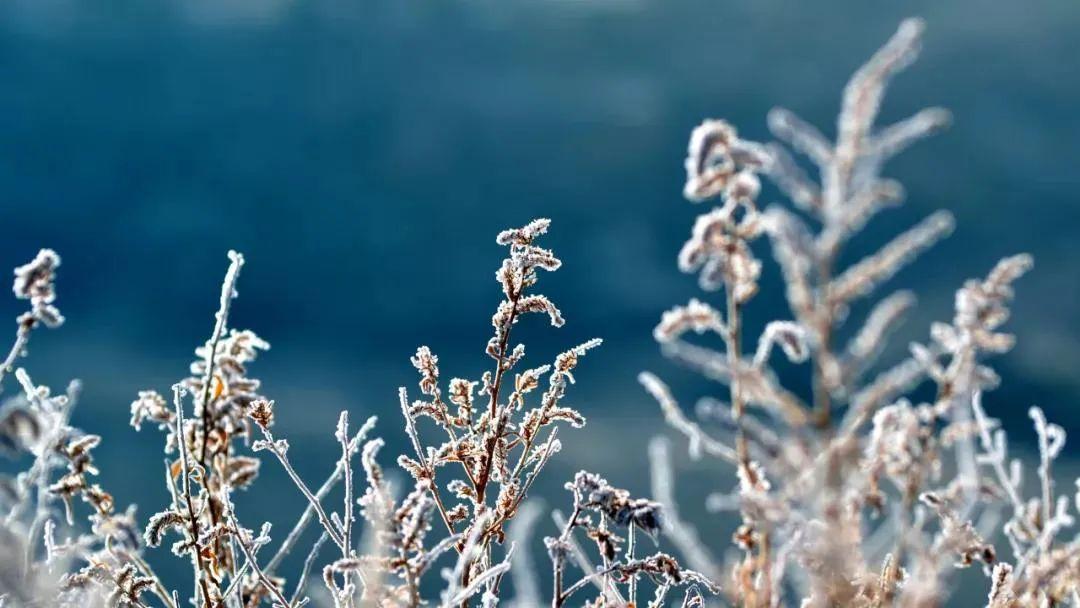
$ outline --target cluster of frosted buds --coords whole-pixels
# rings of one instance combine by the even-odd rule
[[[186,419],[182,432],[188,453],[200,464],[214,465],[205,480],[208,489],[221,490],[223,481],[231,488],[245,488],[257,478],[260,466],[259,459],[234,453],[227,445],[239,437],[252,437],[252,423],[260,424],[260,419],[268,427],[272,421],[272,408],[259,393],[260,381],[247,376],[246,365],[255,359],[259,350],[268,350],[269,344],[250,331],[232,331],[217,341],[214,350],[212,374],[207,385],[207,356],[210,352],[211,342],[195,350],[198,359],[190,365],[191,376],[181,383],[195,395],[196,416]],[[132,425],[138,428],[144,420],[155,421],[162,430],[167,430],[166,452],[170,453],[177,448],[175,414],[164,405],[164,398],[152,391],[142,391],[132,405]]]
[[[582,470],[565,487],[573,493],[574,513],[563,525],[559,537],[545,537],[544,542],[553,565],[555,591],[552,606],[559,608],[565,605],[572,595],[584,587],[590,575],[563,589],[566,559],[572,555],[580,562],[584,558],[573,539],[574,530],[580,529],[594,542],[603,561],[592,577],[602,575],[603,581],[598,583],[602,593],[594,601],[575,605],[598,606],[635,606],[638,580],[644,578],[651,580],[657,587],[653,606],[664,606],[664,597],[673,586],[688,585],[687,602],[694,598],[700,603],[686,603],[682,605],[702,605],[700,594],[693,586],[700,585],[716,595],[720,589],[701,572],[683,568],[673,556],[659,552],[647,557],[635,558],[633,539],[634,529],[640,529],[655,539],[662,528],[666,528],[659,503],[644,499],[631,498],[626,490],[614,488],[602,477]],[[620,556],[625,540],[609,528],[609,523],[626,528],[630,539],[624,554]],[[623,599],[617,584],[628,584],[629,602]],[[594,511],[602,516],[596,525],[584,511]]]
[[[700,585],[706,588],[710,593],[717,594],[720,590],[718,586],[701,574],[695,571],[682,568],[674,557],[665,553],[660,552],[640,559],[630,560],[614,567],[615,575],[619,581],[628,581],[640,575],[647,576],[662,589],[672,586],[685,584]],[[699,603],[684,603],[683,606],[703,606],[704,602],[698,590],[692,588],[687,592],[687,597],[690,601]]]
[[[924,424],[925,413],[920,417],[920,410],[911,406],[908,401],[903,400],[882,408],[874,415],[871,434],[866,450],[872,480],[875,487],[878,477],[884,472],[900,489],[904,488],[915,467],[921,458],[926,447],[927,434],[929,430]]]
[[[1013,297],[1012,283],[1033,267],[1033,260],[1030,255],[1022,254],[1001,260],[984,281],[970,280],[956,294],[954,326],[959,332],[967,332],[973,344],[980,349],[991,352],[1005,352],[1013,346],[1014,339],[1011,335],[995,332],[1009,317],[1007,304]],[[942,328],[939,342],[945,347],[956,345],[956,335]]]
[[[727,285],[738,302],[744,302],[755,294],[762,264],[751,254],[748,242],[760,236],[764,227],[755,203],[761,185],[756,173],[769,163],[769,158],[764,148],[756,144],[738,139],[735,128],[723,121],[709,120],[695,129],[691,137],[686,164],[687,172],[686,197],[696,202],[721,194],[725,204],[697,218],[691,236],[679,254],[679,267],[684,273],[700,272],[699,281],[703,289],[714,290]]]
[[[195,353],[198,358],[190,366],[191,376],[184,381],[184,385],[196,396],[196,416],[203,416],[202,407],[209,408],[209,420],[229,435],[249,431],[245,416],[252,403],[264,397],[258,394],[261,382],[247,376],[246,365],[256,359],[258,352],[268,350],[270,345],[249,330],[232,330],[218,341],[213,357],[214,367],[209,389],[205,385],[210,344],[197,348]],[[202,403],[202,394],[208,395],[206,405]]]
[[[450,412],[449,407],[442,399],[442,393],[439,384],[439,376],[438,357],[426,346],[420,346],[410,361],[420,374],[419,386],[422,394],[432,397],[430,401],[416,400],[407,409],[408,414],[413,417],[421,415],[429,416],[441,425],[462,427],[467,425],[471,417],[472,385],[466,381],[459,379],[452,381],[450,387],[450,401],[456,403],[460,402],[459,409],[460,416],[454,417]],[[464,406],[465,411],[461,411]]]
[[[461,378],[454,378],[450,381],[448,397],[451,403],[457,406],[457,424],[464,426],[471,424],[472,416],[475,404],[475,388],[478,383]]]
[[[756,211],[748,212],[740,222],[735,219],[736,208],[729,204],[697,217],[690,238],[681,249],[678,260],[680,270],[687,273],[699,272],[699,283],[703,290],[714,291],[726,285],[731,285],[736,301],[741,303],[750,299],[757,291],[757,283],[761,270],[761,262],[752,256],[748,243],[763,233],[760,218]]]
[[[510,248],[509,257],[505,259],[496,274],[505,296],[492,318],[495,334],[489,342],[487,350],[489,355],[500,361],[506,357],[506,347],[504,343],[511,327],[522,313],[547,313],[553,326],[560,327],[564,321],[558,308],[545,296],[539,294],[525,295],[525,291],[537,282],[537,270],[554,271],[561,267],[561,261],[548,249],[538,247],[533,244],[536,238],[546,233],[550,225],[550,219],[536,219],[522,228],[505,230],[497,236],[496,243]],[[521,358],[516,352],[511,358]]]
[[[65,576],[60,587],[65,591],[86,590],[93,586],[98,587],[106,591],[105,605],[120,607],[142,607],[146,604],[141,600],[141,595],[150,590],[154,584],[154,578],[139,575],[135,565],[129,564],[116,568],[104,562],[93,562],[81,570]]]
[[[765,148],[756,143],[740,139],[735,128],[724,120],[706,120],[692,132],[688,147],[688,153],[685,163],[687,175],[684,196],[692,202],[700,202],[726,191],[730,194],[741,193],[746,187],[753,188],[756,182],[744,180],[747,170],[762,170],[770,164],[770,156]],[[756,197],[756,190],[750,198]]]
[[[617,525],[628,526],[632,524],[653,537],[660,531],[662,524],[661,504],[644,499],[632,499],[628,491],[612,487],[605,479],[595,474],[580,470],[575,476],[574,481],[565,484],[565,488],[573,492],[576,506],[594,510],[604,514]]]
[[[82,435],[71,432],[55,443],[55,453],[65,460],[68,467],[68,473],[48,487],[51,494],[61,497],[67,504],[73,496],[81,496],[100,513],[111,513],[114,500],[97,485],[89,483],[88,476],[98,475],[98,471],[93,461],[91,450],[100,444],[101,437],[96,435]]]
[[[174,424],[175,414],[172,408],[160,394],[152,390],[138,392],[138,398],[131,403],[131,416],[130,425],[138,431],[144,422],[148,421],[156,423],[160,429],[166,430]]]
[[[65,319],[53,304],[56,294],[54,285],[56,268],[61,264],[60,258],[52,249],[42,249],[32,261],[15,269],[13,289],[16,298],[30,300],[31,310],[18,318],[20,326],[29,327],[39,322],[51,328],[59,327]]]
[[[996,553],[993,546],[985,541],[969,521],[962,520],[943,497],[933,492],[925,492],[919,496],[921,502],[932,509],[941,520],[941,532],[935,547],[941,550],[956,553],[959,557],[956,567],[967,567],[976,561],[980,561],[986,564],[993,564],[996,560]]]
[[[996,373],[988,367],[977,363],[978,355],[985,353],[993,354],[1006,352],[1012,348],[1015,340],[1012,335],[996,331],[1009,317],[1008,304],[1013,295],[1012,284],[1032,267],[1033,261],[1030,255],[1020,254],[1001,260],[984,280],[969,280],[956,294],[953,324],[936,323],[931,326],[932,345],[912,344],[912,353],[915,360],[937,384],[948,388],[946,397],[969,394],[969,391],[993,388],[999,383]],[[940,361],[941,355],[947,355],[948,366]]]
[[[941,474],[940,444],[947,433],[943,430],[941,436],[936,436],[936,414],[934,408],[926,404],[914,406],[906,399],[901,399],[895,403],[881,408],[872,418],[872,429],[865,450],[866,461],[863,466],[867,473],[868,486],[863,495],[864,502],[880,513],[885,507],[886,495],[881,488],[880,481],[883,475],[901,492],[906,492],[922,483],[927,471],[936,480]]]
[[[263,399],[258,399],[252,403],[248,411],[248,416],[262,429],[268,429],[273,425],[274,419],[274,402]]]

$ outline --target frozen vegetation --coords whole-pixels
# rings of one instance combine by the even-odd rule
[[[847,240],[904,196],[900,184],[880,174],[887,160],[949,123],[947,111],[930,108],[886,128],[874,126],[887,82],[916,58],[923,23],[911,19],[853,76],[844,91],[834,142],[786,109],[771,110],[767,124],[780,143],[749,142],[724,120],[706,120],[690,135],[684,194],[692,203],[717,202],[696,221],[678,258],[679,269],[697,276],[704,295],[664,314],[653,332],[665,355],[723,384],[727,390],[687,413],[661,378],[645,371],[638,378],[691,458],[706,459],[732,481],[708,497],[709,511],[734,511],[741,523],[718,537],[715,523],[680,516],[670,438],[651,441],[652,496],[633,496],[593,472],[581,471],[545,503],[562,506],[547,513],[534,500],[534,482],[560,450],[559,428],[586,426],[585,415],[564,402],[598,338],[569,348],[548,363],[530,361],[513,335],[517,322],[563,325],[562,311],[536,289],[541,277],[563,263],[541,242],[551,223],[543,218],[496,236],[507,255],[494,275],[502,289],[486,350],[491,369],[478,378],[444,378],[437,355],[422,345],[411,359],[419,385],[399,388],[400,420],[379,423],[403,427],[411,450],[396,456],[383,455],[375,418],[358,423],[345,410],[327,436],[341,456],[323,479],[304,479],[290,461],[289,430],[275,426],[275,404],[249,371],[268,342],[231,324],[230,311],[245,258],[232,251],[210,337],[198,348],[186,376],[166,391],[146,390],[133,397],[130,429],[75,429],[69,423],[80,385],[59,392],[35,383],[22,358],[35,331],[62,326],[55,288],[60,257],[47,248],[15,272],[14,295],[28,302],[0,378],[17,389],[0,412],[0,448],[28,466],[0,483],[0,606],[97,606],[228,608],[326,606],[665,606],[944,607],[958,587],[957,568],[981,569],[989,608],[1080,606],[1080,541],[1070,532],[1080,500],[1074,488],[1055,488],[1051,468],[1064,446],[1064,431],[1030,408],[1040,459],[1026,464],[1010,457],[1005,432],[981,399],[999,380],[985,360],[1013,347],[1014,337],[1003,331],[1015,282],[1033,267],[1029,255],[1010,256],[956,291],[954,318],[934,324],[903,360],[879,365],[884,342],[916,300],[907,290],[877,296],[879,287],[953,228],[952,215],[937,211],[853,265],[838,266]],[[134,431],[160,434],[164,448],[163,487],[147,492],[138,515],[95,482],[94,448]],[[237,490],[274,494],[257,480],[261,467],[281,467],[308,505],[290,530],[243,520],[232,499]],[[755,303],[762,266],[752,243],[767,240],[782,275],[791,319],[744,327],[744,310]],[[152,551],[170,552],[190,569],[186,586],[171,589],[145,558]],[[772,367],[777,362],[810,378],[809,392],[787,388]],[[792,204],[758,206],[762,178],[774,183]],[[878,297],[865,319],[847,314],[853,302]],[[397,488],[382,467],[395,465],[410,482]]]

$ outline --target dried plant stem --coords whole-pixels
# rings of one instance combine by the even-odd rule
[[[520,293],[516,293],[510,300],[511,308],[504,332],[499,343],[497,353],[497,363],[489,403],[489,425],[494,425],[485,447],[486,454],[480,476],[477,481],[477,502],[483,504],[485,499],[486,491],[494,459],[494,454],[500,431],[498,418],[498,401],[502,383],[507,368],[506,361],[507,350],[512,329],[518,313],[518,302],[520,298]]]
[[[168,608],[180,608],[172,602],[172,598],[162,582],[158,576],[147,562],[136,552],[125,553],[125,557],[131,560],[141,572],[143,576],[151,578],[153,582],[152,591]]]
[[[739,305],[739,300],[735,298],[733,286],[730,282],[726,288],[728,316],[726,321],[727,331],[728,364],[733,371],[729,385],[731,400],[731,415],[735,424],[735,447],[739,460],[738,466],[746,476],[752,475],[750,452],[746,439],[746,426],[743,417],[746,407],[740,390],[738,370],[742,368],[742,312]],[[762,539],[758,544],[759,551],[756,568],[764,581],[760,589],[770,590],[772,586],[769,571],[771,564],[769,554],[769,530],[758,530]],[[752,595],[747,598],[747,606],[769,606],[768,592],[764,598],[759,598],[756,590],[742,590]]]
[[[324,530],[312,546],[307,557],[306,557],[294,592],[290,603],[295,606],[300,599],[306,585],[307,579],[320,550],[327,539],[327,535]]]
[[[229,250],[228,255],[231,262],[222,285],[219,310],[215,314],[215,325],[206,351],[206,370],[203,380],[203,390],[201,398],[203,431],[204,435],[199,460],[200,465],[206,468],[207,447],[208,443],[206,435],[211,427],[212,415],[209,406],[209,402],[213,384],[217,356],[217,349],[226,328],[231,302],[235,292],[235,287],[240,270],[244,263],[244,257],[235,251]]]
[[[628,561],[633,561],[635,557],[636,541],[636,536],[635,532],[636,528],[635,524],[631,523],[628,530],[628,537],[627,542],[626,557]],[[630,581],[628,594],[629,604],[633,606],[637,606],[637,576],[633,576]]]
[[[743,418],[745,406],[740,389],[739,371],[741,367],[741,316],[740,307],[730,283],[726,292],[727,305],[726,334],[726,343],[728,364],[732,372],[729,387],[733,421],[737,427],[736,434],[736,451],[739,467],[749,466],[749,454]]]
[[[735,280],[727,280],[725,289],[727,313],[725,338],[728,364],[732,372],[729,386],[733,420],[736,426],[736,450],[739,469],[749,478],[752,472],[744,419],[745,405],[740,387],[741,354],[742,343],[741,336],[742,330],[741,307],[735,292]],[[768,530],[760,529],[758,533],[762,539],[758,544],[759,553],[756,564],[756,569],[761,575],[763,582],[761,589],[765,590],[765,597],[758,597],[757,588],[743,590],[750,594],[746,605],[752,607],[769,605],[768,592],[772,586],[769,571],[771,565],[769,551]]]
[[[826,362],[832,360],[833,316],[829,306],[830,298],[828,293],[832,273],[834,250],[830,250],[820,265],[818,272],[821,288],[824,292],[820,297],[821,304],[816,314],[818,343],[813,358],[813,394],[814,420],[818,429],[827,434],[831,427],[832,407],[830,391],[826,378]]]
[[[352,558],[353,492],[353,477],[352,473],[350,441],[348,433],[348,411],[342,411],[339,420],[337,436],[342,448],[341,462],[343,471],[344,483],[343,509],[344,515],[341,526],[342,544],[341,550],[343,559]],[[345,588],[349,588],[351,584],[353,573],[347,570],[343,573]],[[353,607],[353,597],[350,593],[346,598],[345,606],[349,608]]]
[[[509,300],[511,305],[509,315],[497,349],[497,363],[490,394],[488,412],[488,423],[491,429],[486,441],[484,458],[481,471],[475,486],[477,505],[485,505],[486,491],[495,458],[495,452],[502,429],[502,422],[498,412],[498,401],[502,383],[507,367],[506,358],[511,332],[518,313],[518,304],[521,294],[516,292]],[[463,569],[461,583],[462,588],[470,588],[471,562]],[[488,539],[486,535],[479,541],[482,547],[487,548]],[[462,603],[462,608],[468,608],[469,603],[467,597]]]
[[[310,490],[292,466],[286,454],[274,440],[272,434],[268,429],[260,427],[266,440],[267,447],[280,462],[290,478],[308,501],[331,540],[343,551],[348,550],[346,545],[323,508],[320,501]]]
[[[211,600],[206,579],[206,571],[198,544],[200,533],[198,519],[193,505],[190,484],[190,470],[184,430],[183,404],[182,399],[184,388],[177,383],[173,386],[174,396],[174,405],[176,412],[176,435],[181,464],[181,496],[185,504],[190,528],[192,561],[196,568],[197,588],[203,599],[204,608],[211,608]]]
[[[19,323],[19,327],[17,331],[16,338],[9,352],[0,366],[0,385],[6,374],[12,370],[15,362],[26,347],[29,341],[31,325],[29,321]]]
[[[432,481],[430,491],[435,502],[437,511],[439,512],[441,521],[442,521],[451,535],[456,534],[453,524],[450,518],[439,490],[433,478]],[[459,554],[462,548],[460,543],[454,543],[455,549]]]
[[[588,574],[574,583],[561,594],[563,603],[587,585],[597,579],[602,579],[606,580],[612,574],[621,569],[625,565],[620,563],[616,562],[615,563],[607,565],[596,571]]]
[[[417,457],[417,461],[430,477],[429,491],[434,500],[441,519],[450,534],[456,534],[453,523],[450,519],[435,478],[435,468],[433,464],[429,464],[417,431],[414,417],[409,413],[407,393],[405,387],[399,387],[399,400],[406,427],[406,431]],[[454,545],[459,554],[463,547],[463,541]],[[468,473],[468,467],[463,465],[463,469]]]
[[[230,513],[229,519],[232,533],[238,540],[238,544],[245,556],[246,562],[254,572],[262,585],[277,601],[284,608],[291,608],[292,605],[277,586],[275,586],[263,569],[258,566],[256,553],[249,539],[245,538],[247,536],[246,531],[242,530],[235,518],[235,515]],[[270,526],[266,523],[265,528]]]
[[[567,595],[563,590],[563,578],[565,567],[565,555],[561,555],[553,561],[553,585],[552,608],[561,608],[567,599]],[[576,505],[574,510],[563,526],[558,541],[564,545],[568,543],[570,539],[570,535],[577,520],[581,513],[581,507]],[[601,585],[601,589],[606,588]]]
[[[219,309],[215,314],[215,325],[207,348],[205,365],[206,371],[203,380],[203,388],[200,402],[201,412],[201,434],[198,462],[204,472],[210,469],[207,464],[208,455],[207,451],[210,441],[210,432],[213,427],[213,413],[210,405],[210,401],[215,378],[214,374],[217,361],[217,349],[226,328],[231,301],[235,293],[235,287],[240,270],[244,262],[243,256],[231,249],[228,253],[230,264],[223,281]],[[214,501],[209,501],[207,505],[211,526],[216,526],[220,523],[219,514]],[[228,560],[231,575],[235,576],[235,559]],[[226,453],[229,448],[229,442],[224,442]],[[207,492],[212,489],[207,487]]]
[[[315,505],[320,503],[342,477],[346,463],[340,460],[336,464],[335,468],[315,494],[316,502],[309,501],[300,517],[266,567],[266,572],[272,574],[295,545],[315,514]],[[350,443],[350,454],[356,452],[377,421],[377,417],[371,415],[354,436]]]
[[[342,457],[344,474],[345,492],[344,501],[343,542],[344,546],[343,557],[348,557],[351,549],[351,542],[353,518],[353,498],[352,475],[351,466],[349,462],[350,454],[347,437],[342,439]]]
[[[1013,480],[1005,468],[1004,454],[997,453],[990,431],[990,425],[982,406],[981,391],[975,391],[972,397],[971,406],[979,433],[980,442],[985,452],[995,456],[988,459],[1000,486],[1005,490],[1010,502],[1013,516],[1023,512],[1024,505]]]

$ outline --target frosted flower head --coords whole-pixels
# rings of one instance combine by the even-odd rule
[[[56,269],[61,263],[59,256],[52,249],[42,249],[32,261],[14,270],[15,277],[13,285],[13,292],[18,299],[30,300],[32,310],[18,317],[18,321],[21,326],[28,327],[41,323],[50,328],[59,327],[65,319],[53,304],[56,294],[54,285]]]
[[[733,217],[733,207],[723,207],[699,216],[693,228],[691,236],[680,252],[678,261],[680,270],[689,273],[700,271],[699,282],[703,289],[714,291],[727,284],[732,288],[737,301],[744,302],[755,294],[762,264],[753,256],[746,239],[756,237],[762,228],[755,211],[736,224]]]
[[[967,335],[978,348],[986,351],[1000,353],[1010,350],[1014,342],[1012,335],[995,331],[1007,320],[1009,315],[1008,304],[1013,295],[1012,284],[1033,266],[1031,255],[1021,254],[1001,260],[984,281],[970,280],[956,293],[954,325],[962,335]],[[960,342],[955,334],[953,341],[937,339],[947,351],[950,346],[958,346]]]
[[[521,228],[504,230],[497,235],[496,240],[498,244],[506,246],[513,245],[521,245],[523,246],[531,244],[536,237],[545,234],[550,226],[551,220],[544,218],[539,218],[531,221],[525,226]]]
[[[520,297],[526,288],[535,284],[537,280],[536,270],[555,271],[561,267],[561,262],[551,250],[535,246],[534,242],[537,237],[547,232],[551,221],[547,219],[537,219],[521,228],[505,230],[498,235],[496,242],[501,245],[509,247],[510,253],[496,273],[496,279],[500,283],[507,298],[512,300]]]
[[[410,358],[410,361],[420,374],[421,378],[419,385],[422,393],[428,395],[433,395],[437,393],[439,376],[438,357],[426,346],[420,346],[414,356]]]
[[[274,403],[272,400],[260,399],[256,399],[251,404],[247,411],[248,416],[258,424],[260,428],[266,429],[272,426],[274,421]]]
[[[139,391],[138,398],[131,403],[131,426],[137,430],[141,430],[142,423],[148,420],[156,423],[160,426],[164,427],[172,424],[175,417],[173,410],[161,395],[154,390]]]
[[[922,426],[917,412],[907,401],[903,400],[895,404],[884,407],[874,415],[870,440],[867,450],[869,459],[900,485],[922,454]]]
[[[60,258],[52,249],[42,249],[32,261],[14,270],[15,278],[13,288],[15,296],[20,299],[27,299],[34,303],[40,302],[48,304],[54,301],[55,297],[54,284],[56,268],[60,265]]]
[[[739,139],[735,128],[727,121],[710,119],[695,128],[690,138],[685,166],[687,174],[684,196],[692,202],[700,202],[724,192],[731,182],[735,182],[733,189],[744,195],[755,189],[753,183],[757,179],[741,173],[741,169],[757,169],[768,165],[769,157],[765,149],[757,144]]]

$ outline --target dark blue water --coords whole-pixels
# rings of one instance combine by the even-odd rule
[[[1080,428],[1072,406],[1080,392],[1080,270],[1080,178],[1076,159],[1080,144],[1080,6],[1069,0],[1034,2],[805,3],[666,0],[406,2],[203,0],[168,3],[23,0],[0,7],[0,260],[11,267],[48,245],[64,255],[59,304],[69,321],[61,331],[35,336],[29,364],[37,380],[61,387],[71,376],[83,378],[87,390],[76,421],[108,438],[98,451],[105,482],[123,503],[164,504],[156,435],[126,429],[127,407],[139,388],[167,390],[210,331],[227,248],[247,255],[233,326],[252,328],[275,346],[253,369],[279,404],[282,431],[292,437],[297,460],[312,477],[322,475],[335,457],[330,434],[338,409],[381,414],[383,432],[400,441],[395,387],[415,382],[407,356],[424,343],[442,356],[444,375],[480,376],[498,287],[493,279],[501,252],[492,239],[497,231],[543,215],[555,220],[549,242],[566,265],[541,283],[569,320],[558,332],[536,319],[520,331],[536,364],[589,337],[608,341],[583,363],[572,399],[592,420],[594,440],[570,432],[550,483],[585,465],[641,490],[644,443],[660,417],[633,377],[647,366],[674,380],[687,404],[708,389],[657,356],[649,334],[662,309],[696,294],[694,279],[678,274],[673,259],[698,210],[681,200],[682,162],[688,131],[705,116],[728,117],[751,138],[767,138],[763,115],[779,103],[831,131],[841,88],[851,71],[911,13],[928,20],[924,58],[896,81],[882,114],[889,122],[931,104],[948,106],[957,115],[953,129],[903,156],[888,173],[906,183],[910,201],[872,224],[851,259],[940,206],[954,210],[960,227],[949,242],[891,282],[919,290],[922,306],[890,355],[899,356],[908,340],[925,337],[928,321],[951,316],[951,291],[965,279],[983,273],[1002,255],[1030,250],[1038,269],[1021,283],[1014,323],[1020,346],[997,362],[1006,384],[986,400],[992,413],[1026,429],[1026,408],[1036,402],[1066,428]],[[758,323],[786,314],[771,266],[749,322]],[[273,501],[249,500],[250,516],[286,521],[302,502],[279,491]],[[14,316],[19,306],[8,299],[0,314]]]

